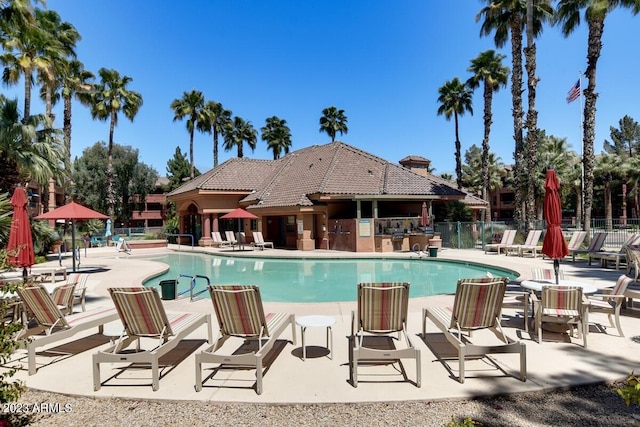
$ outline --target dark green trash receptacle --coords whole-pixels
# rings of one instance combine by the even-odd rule
[[[176,300],[176,280],[164,280],[160,282],[161,292],[161,300]]]
[[[428,249],[429,253],[429,257],[437,257],[438,247],[436,246],[429,246]]]

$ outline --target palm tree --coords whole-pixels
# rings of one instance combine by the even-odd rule
[[[284,119],[280,119],[276,116],[271,117],[266,119],[266,125],[261,128],[261,139],[267,142],[268,149],[272,149],[274,160],[279,159],[283,150],[286,155],[291,147],[291,132]]]
[[[598,157],[597,161],[595,162],[594,175],[600,178],[604,185],[605,226],[607,230],[611,231],[613,227],[612,221],[613,217],[612,202],[612,185],[615,178],[621,173],[621,165],[618,156],[611,154],[604,154]]]
[[[438,101],[440,105],[437,112],[438,115],[444,115],[447,120],[450,120],[453,114],[455,126],[455,147],[456,169],[457,183],[458,189],[462,189],[462,173],[461,144],[459,138],[459,129],[458,116],[463,114],[468,111],[473,115],[472,100],[472,91],[456,77],[446,83],[438,89],[439,94]]]
[[[108,147],[107,170],[107,179],[108,183],[107,196],[108,215],[113,222],[116,199],[114,188],[113,155],[113,149],[114,141],[113,137],[115,128],[118,122],[118,115],[121,111],[132,122],[143,103],[142,94],[128,89],[128,85],[133,79],[128,76],[121,76],[117,70],[101,68],[98,73],[100,77],[100,81],[91,93],[82,95],[83,99],[91,105],[92,118],[110,122]]]
[[[93,90],[94,86],[89,82],[96,77],[93,73],[84,69],[83,63],[75,59],[64,61],[60,64],[60,84],[61,94],[63,101],[63,130],[65,145],[70,156],[71,150],[72,112],[72,101],[74,97],[86,105],[91,106],[86,103],[86,98],[81,96],[81,94],[88,94]]]
[[[0,192],[6,192],[11,190],[16,183],[28,184],[31,180],[41,185],[46,183],[50,176],[63,181],[68,170],[67,155],[64,145],[57,130],[51,128],[45,115],[32,115],[25,121],[20,119],[16,100],[8,100],[0,96],[0,163],[4,166],[0,172]]]
[[[492,113],[491,109],[492,105],[493,93],[498,91],[501,86],[506,86],[509,70],[501,64],[506,55],[498,54],[492,50],[488,50],[481,53],[475,59],[471,60],[471,65],[467,70],[473,74],[466,83],[471,87],[475,89],[483,82],[484,104],[484,135],[482,145],[482,163],[483,191],[482,196],[484,200],[488,200],[488,188],[489,182],[488,169],[489,151],[490,147],[489,140],[490,132],[492,121]],[[485,221],[487,212],[483,211],[483,216],[482,220]]]
[[[522,43],[526,12],[526,0],[484,0],[489,4],[481,10],[476,17],[476,21],[484,17],[480,33],[484,37],[494,32],[494,40],[496,47],[501,48],[505,45],[509,34],[511,38],[512,71],[511,78],[512,110],[515,148],[514,153],[515,164],[514,169],[515,206],[514,213],[514,219],[519,229],[523,220],[522,203],[524,198],[523,193],[523,184],[526,180],[526,169],[525,164],[523,132],[522,79],[523,72],[522,65]],[[536,36],[541,33],[543,20],[552,14],[552,9],[547,0],[536,0],[536,4],[533,29]]]
[[[174,121],[180,120],[187,117],[186,126],[189,133],[190,141],[190,158],[191,172],[190,177],[192,180],[195,176],[194,169],[194,132],[199,120],[204,118],[201,113],[204,107],[204,97],[201,91],[193,90],[189,92],[184,91],[182,99],[174,99],[170,105],[170,107],[174,112]]]
[[[213,167],[218,166],[218,137],[220,134],[224,135],[225,129],[227,129],[231,120],[232,111],[223,108],[222,104],[214,101],[207,101],[201,111],[201,117],[198,121],[198,129],[213,134]]]
[[[467,149],[464,156],[465,162],[462,167],[463,171],[463,186],[476,194],[481,194],[484,188],[483,183],[484,178],[481,170],[481,166],[483,159],[483,154],[481,149],[474,144]],[[503,186],[502,178],[506,177],[507,173],[500,158],[493,153],[489,153],[487,165],[488,163],[488,189],[492,191]]]
[[[344,110],[338,110],[334,105],[321,110],[323,115],[320,119],[320,127],[319,131],[327,133],[331,138],[334,143],[337,132],[341,135],[348,133],[347,120]]]
[[[243,158],[243,145],[246,141],[248,145],[253,151],[255,149],[257,142],[257,132],[253,127],[250,121],[246,121],[241,118],[236,116],[225,132],[224,137],[224,147],[226,151],[231,150],[234,146],[237,147],[237,158]]]
[[[635,16],[640,10],[640,1],[636,0],[560,0],[557,7],[557,21],[561,26],[563,35],[566,37],[572,33],[581,22],[580,13],[584,8],[584,16],[588,26],[587,57],[587,67],[585,74],[587,81],[587,87],[584,91],[583,148],[584,181],[584,225],[585,231],[590,231],[591,213],[593,198],[595,123],[597,94],[596,89],[596,76],[597,64],[601,51],[605,17],[613,10],[618,7],[629,8]]]

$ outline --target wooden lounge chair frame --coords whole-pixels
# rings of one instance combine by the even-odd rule
[[[524,343],[512,340],[503,333],[500,323],[501,310],[508,278],[497,279],[485,278],[477,279],[462,279],[458,280],[453,308],[437,307],[424,308],[422,314],[422,336],[426,341],[426,331],[427,319],[431,320],[445,336],[448,341],[458,350],[459,372],[458,379],[460,383],[464,383],[465,377],[465,360],[470,357],[485,356],[494,353],[514,353],[520,355],[520,381],[526,381],[526,348]],[[474,345],[470,340],[472,331],[488,328],[494,335],[504,343],[493,345]],[[444,361],[440,356],[436,354],[439,360]]]
[[[408,311],[409,283],[359,283],[358,288],[357,310],[352,311],[352,326],[349,346],[350,350],[350,380],[354,388],[358,386],[358,362],[393,361],[405,358],[406,359],[416,359],[416,387],[421,387],[421,351],[414,346],[406,329]],[[404,342],[401,348],[389,349],[372,348],[365,345],[366,336],[388,336],[398,333],[397,341],[400,342],[403,335]]]
[[[198,393],[203,388],[202,369],[202,363],[213,363],[226,366],[251,367],[256,369],[256,394],[262,394],[263,388],[263,360],[273,347],[278,338],[290,326],[292,333],[292,344],[296,344],[295,315],[287,313],[268,313],[265,317],[259,287],[254,285],[239,285],[223,286],[217,285],[208,287],[209,292],[219,326],[219,331],[212,345],[195,355],[196,378],[195,389]],[[234,355],[219,351],[225,342],[232,337],[240,338],[246,341],[258,341],[258,350]]]
[[[102,333],[103,325],[118,319],[118,314],[115,308],[98,308],[81,313],[70,315],[65,317],[43,286],[30,286],[25,288],[18,288],[18,293],[26,307],[33,315],[36,325],[32,327],[27,327],[17,334],[16,340],[20,341],[20,346],[27,349],[29,375],[35,374],[37,370],[35,357],[37,349],[49,344],[69,338],[82,331],[96,327],[99,333]]]
[[[100,368],[100,363],[143,363],[151,365],[152,375],[152,389],[156,392],[159,388],[159,358],[166,354],[173,349],[187,336],[203,325],[207,326],[207,340],[210,344],[212,340],[212,331],[211,316],[207,314],[195,313],[166,313],[156,288],[108,288],[123,326],[123,330],[121,336],[107,348],[96,353],[92,358],[94,391],[101,389]],[[141,338],[149,338],[157,341],[157,345],[148,350],[141,349]],[[126,348],[133,342],[137,343],[135,351],[130,351]]]

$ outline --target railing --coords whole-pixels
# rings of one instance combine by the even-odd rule
[[[210,281],[207,276],[199,275],[194,275],[180,274],[176,279],[176,287],[177,289],[180,278],[190,278],[190,284],[188,289],[177,294],[178,298],[189,293],[190,301],[191,303],[197,297],[207,291],[209,284],[210,286]],[[206,284],[205,288],[194,293],[195,288],[196,286],[196,282],[198,278],[206,280]]]
[[[503,233],[506,229],[515,229],[514,223],[506,221],[502,222],[439,222],[434,225],[434,231],[440,233],[443,247],[464,249],[475,248],[483,249],[486,244],[500,241]],[[591,220],[590,239],[596,232],[607,231],[608,233],[604,246],[608,249],[620,248],[633,233],[640,233],[640,218],[615,219],[607,221],[603,218]],[[582,230],[570,219],[564,219],[561,226],[568,239],[574,231]],[[534,223],[533,229],[546,230],[546,221],[537,219]],[[524,241],[526,234],[525,230],[519,230],[517,239]]]

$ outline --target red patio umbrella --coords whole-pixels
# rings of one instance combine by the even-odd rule
[[[70,203],[35,217],[38,220],[56,220],[60,219],[65,220],[70,220],[72,224],[72,249],[73,253],[72,260],[72,268],[74,272],[76,271],[75,254],[75,220],[102,219],[108,219],[109,217],[105,215],[86,207],[74,202],[70,202]]]
[[[237,219],[241,220],[246,219],[257,219],[259,218],[255,215],[241,208],[238,208],[220,217],[222,219]],[[237,231],[242,231],[240,225],[239,223],[239,230]]]
[[[429,225],[429,219],[428,210],[426,202],[423,202],[421,212],[421,221],[420,223],[422,227],[428,227]]]
[[[559,193],[560,184],[556,173],[554,169],[548,169],[546,173],[545,187],[544,214],[547,223],[547,227],[542,249],[542,253],[554,260],[554,270],[556,278],[556,283],[558,283],[559,267],[559,259],[563,258],[570,252],[560,226],[562,218],[561,203]]]
[[[7,261],[14,266],[23,268],[23,277],[26,282],[27,272],[27,268],[32,266],[35,262],[33,243],[29,219],[27,209],[27,200],[25,190],[20,186],[15,189],[10,202],[13,207],[13,215],[11,225],[9,240],[7,246],[7,252],[12,255],[7,255]]]
[[[257,219],[259,218],[255,215],[241,208],[238,208],[233,211],[226,214],[220,217],[222,219]]]

